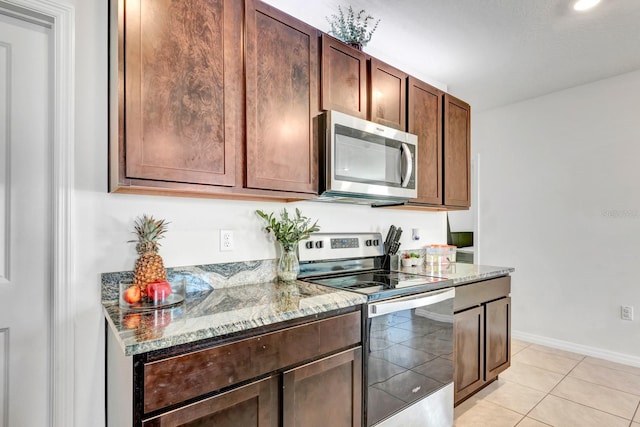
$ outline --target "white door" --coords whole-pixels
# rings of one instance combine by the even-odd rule
[[[39,25],[3,15],[0,8],[0,427],[42,427],[50,425],[50,355],[50,293],[52,278],[51,244],[52,192],[51,121],[52,81],[51,30]]]

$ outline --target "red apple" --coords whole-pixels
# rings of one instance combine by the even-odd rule
[[[160,280],[148,283],[146,289],[147,296],[155,302],[162,301],[168,297],[172,292],[170,284],[165,280]]]
[[[141,293],[140,289],[137,285],[133,285],[129,287],[123,292],[123,298],[126,302],[130,304],[134,304],[140,301],[141,297]]]

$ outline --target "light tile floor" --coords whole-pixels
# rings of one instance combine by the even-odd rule
[[[520,341],[512,340],[512,366],[500,375],[499,379],[455,408],[455,427],[537,427],[541,426],[566,427],[640,427],[640,368],[620,364]]]

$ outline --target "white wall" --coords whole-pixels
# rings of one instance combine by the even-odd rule
[[[417,78],[442,90],[447,91],[447,84],[434,79],[425,73],[420,67],[421,58],[416,57],[414,49],[408,51],[404,46],[411,37],[406,28],[393,25],[394,22],[403,22],[407,19],[405,10],[395,2],[389,2],[385,5],[381,3],[375,6],[382,13],[375,18],[380,18],[380,24],[371,40],[364,49],[365,52]],[[265,2],[306,23],[324,32],[329,32],[330,26],[326,18],[338,13],[338,3],[344,12],[349,3],[356,12],[362,9],[368,10],[367,0],[353,0],[349,2],[342,2],[334,0],[315,0],[311,1],[291,0],[264,0]],[[397,42],[401,40],[402,46]]]
[[[636,240],[640,235],[640,113],[638,101],[640,90],[640,70],[632,73],[559,92],[535,99],[478,114],[473,117],[473,151],[483,159],[480,174],[479,244],[483,263],[513,266],[513,330],[535,340],[552,340],[557,344],[581,349],[636,364],[640,364],[640,287],[637,267],[640,260],[640,246]],[[636,306],[636,319],[632,322],[620,320],[621,304]]]
[[[76,426],[100,426],[104,417],[104,321],[100,301],[100,272],[132,270],[136,257],[134,245],[126,242],[135,236],[131,234],[133,218],[145,212],[170,221],[169,232],[160,251],[167,267],[241,260],[275,258],[275,248],[261,231],[261,223],[254,213],[255,209],[277,210],[299,206],[305,214],[318,219],[323,231],[378,231],[385,233],[392,223],[408,231],[403,236],[401,249],[416,248],[429,243],[443,243],[446,239],[444,214],[377,209],[347,205],[334,205],[306,202],[287,205],[277,203],[230,201],[107,194],[107,7],[106,2],[73,0],[76,10],[76,167],[74,271],[77,306],[76,335]],[[218,251],[219,228],[235,230],[236,251],[222,253]],[[417,243],[410,240],[410,228],[421,228],[422,239]]]

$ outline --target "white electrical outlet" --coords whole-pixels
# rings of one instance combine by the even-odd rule
[[[632,321],[633,319],[633,313],[634,309],[633,306],[621,306],[621,316],[622,320],[627,320]]]
[[[233,251],[234,249],[233,231],[231,230],[220,230],[220,251]]]

